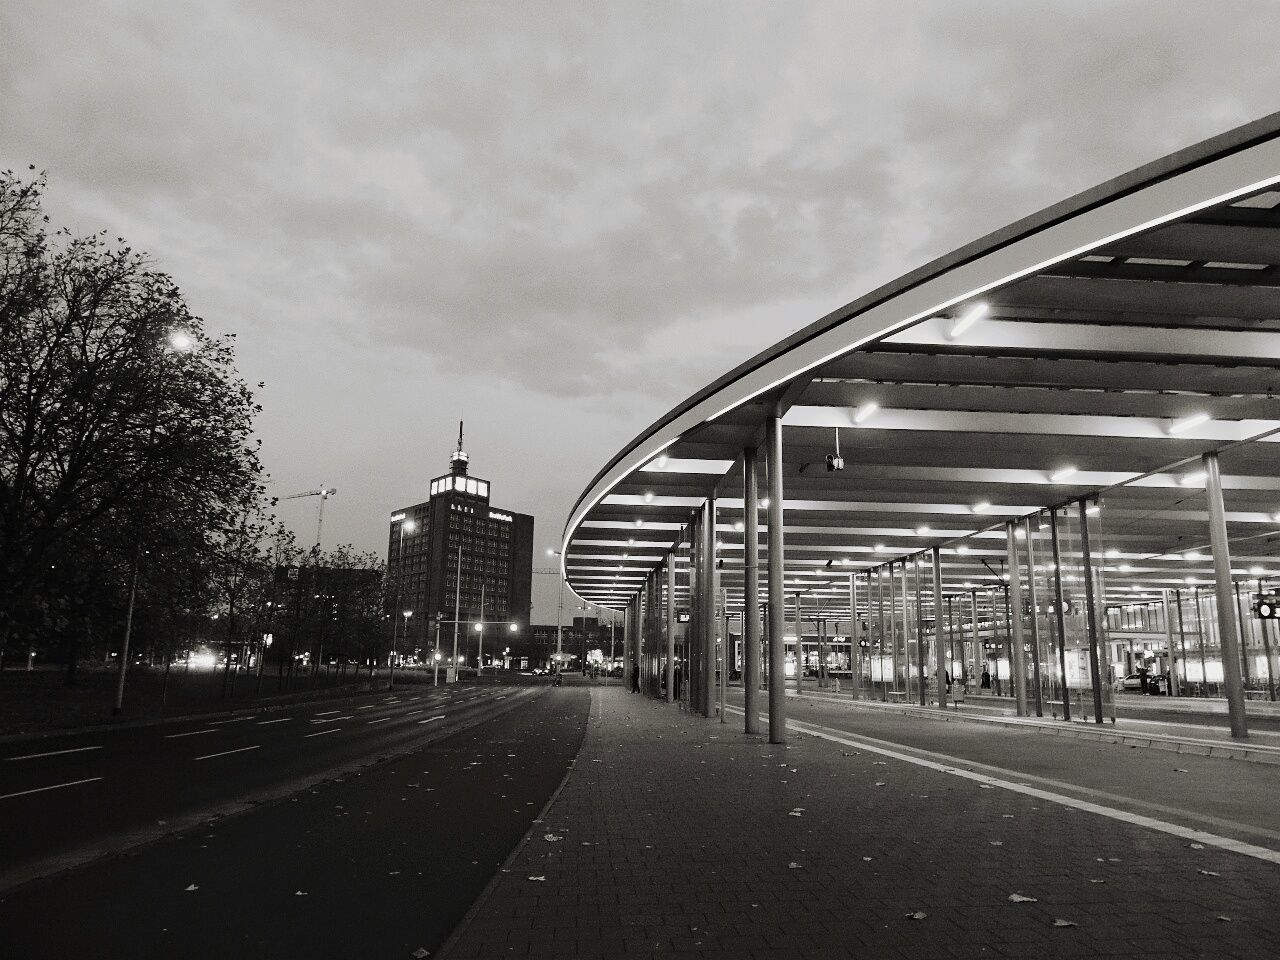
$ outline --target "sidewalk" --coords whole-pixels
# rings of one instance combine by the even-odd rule
[[[793,735],[788,748],[744,736],[736,715],[727,724],[696,718],[617,688],[596,688],[586,741],[560,793],[440,956],[455,958],[514,956],[598,958],[624,956],[727,958],[796,957],[1260,957],[1274,954],[1280,931],[1273,905],[1280,893],[1280,865],[1210,847],[1195,850],[1182,838],[814,737]]]

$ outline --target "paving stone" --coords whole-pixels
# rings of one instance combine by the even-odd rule
[[[1165,957],[1259,957],[1280,940],[1280,920],[1272,906],[1280,895],[1280,866],[1216,849],[1192,850],[1179,838],[1040,800],[807,736],[782,747],[742,735],[734,724],[718,724],[612,687],[596,689],[586,741],[567,782],[541,824],[444,955],[451,957],[508,956],[786,958]],[[1047,749],[1080,750],[1069,739],[1042,737]],[[527,875],[546,875],[531,899]],[[532,909],[533,923],[504,921]],[[540,838],[551,830],[566,839],[550,845]],[[1035,898],[1035,903],[1010,903],[1012,892]],[[1076,926],[1054,927],[1058,917]]]

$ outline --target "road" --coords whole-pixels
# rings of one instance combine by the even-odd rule
[[[263,714],[67,736],[0,747],[0,862],[5,863],[0,918],[8,952],[22,957],[283,957],[409,956],[417,948],[433,950],[442,942],[552,795],[578,751],[590,706],[585,689],[475,685],[440,689],[416,688]],[[19,887],[12,884],[61,868],[62,872]]]

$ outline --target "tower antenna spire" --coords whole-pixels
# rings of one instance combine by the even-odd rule
[[[463,449],[463,425],[464,421],[460,419],[459,424],[459,429],[457,449],[460,453]]]

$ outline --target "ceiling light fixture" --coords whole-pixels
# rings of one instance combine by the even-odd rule
[[[1181,486],[1186,487],[1196,486],[1202,484],[1206,478],[1206,473],[1202,471],[1184,475],[1179,482]]]
[[[1192,429],[1209,421],[1211,416],[1208,413],[1200,412],[1174,423],[1167,428],[1167,432],[1172,435],[1176,435]]]
[[[1057,484],[1065,481],[1078,472],[1076,467],[1068,465],[1060,468],[1049,476],[1050,482]]]
[[[859,407],[854,417],[854,423],[858,424],[862,423],[875,414],[879,409],[878,403],[870,402]]]
[[[654,500],[654,495],[652,491],[646,491],[644,494],[644,499],[645,503],[650,503]]]
[[[989,501],[980,501],[972,506],[972,511],[979,514],[984,513],[990,509],[991,505]]]
[[[987,302],[978,302],[968,309],[953,326],[949,335],[951,339],[956,339],[987,313],[989,308]]]

